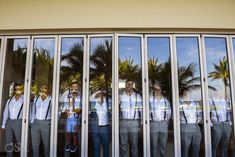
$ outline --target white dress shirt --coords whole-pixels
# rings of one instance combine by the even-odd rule
[[[24,106],[22,106],[24,101],[23,96],[19,97],[18,101],[17,99],[16,101],[15,96],[9,99],[8,100],[5,106],[4,112],[3,113],[3,117],[2,128],[5,128],[7,120],[9,119],[14,120],[18,119],[22,119],[22,110],[24,109],[20,109]],[[20,115],[19,113],[20,111]],[[19,114],[19,118],[18,116]]]
[[[33,123],[34,119],[41,120],[50,120],[51,118],[51,96],[48,96],[44,101],[40,96],[36,98],[35,97],[32,109],[32,114],[31,123]],[[50,103],[50,107],[49,105]],[[47,113],[48,111],[48,115]]]
[[[141,96],[137,93],[133,91],[131,95],[130,96],[128,95],[124,92],[123,93],[120,97],[120,113],[121,119],[140,119],[142,115],[142,100]]]
[[[230,123],[231,118],[228,112],[228,110],[229,106],[227,101],[223,99],[213,99],[215,100],[210,99],[209,101],[210,107],[211,116],[211,120],[212,124],[214,122],[222,122],[229,121]]]
[[[95,101],[95,105],[94,105],[92,110],[95,111],[96,111],[96,113],[98,117],[98,124],[99,126],[103,126],[109,124],[109,110],[108,112],[109,107],[107,106],[109,106],[105,100],[104,100],[102,104],[101,105],[100,98],[97,98]]]
[[[169,120],[171,116],[171,109],[169,101],[162,97],[158,100],[159,99],[155,99],[157,98],[152,96],[150,98],[150,120],[154,121],[158,121]]]
[[[202,112],[199,105],[194,101],[192,100],[190,100],[190,102],[180,101],[180,121],[181,123],[185,123],[196,124],[200,122],[202,118]]]

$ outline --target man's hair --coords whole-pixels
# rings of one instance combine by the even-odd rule
[[[133,83],[135,82],[131,79],[127,79],[126,82],[133,82]]]
[[[14,90],[15,92],[15,88],[18,86],[22,86],[22,84],[20,83],[14,83]]]
[[[73,80],[70,84],[71,87],[73,84],[79,84],[77,80]]]

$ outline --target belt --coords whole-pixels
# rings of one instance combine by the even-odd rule
[[[110,125],[108,124],[106,125],[99,125],[99,127],[105,127]]]
[[[130,121],[137,120],[141,120],[139,119],[119,119],[122,120]]]
[[[43,119],[42,120],[40,119],[36,119],[34,120],[43,121],[51,121],[51,119],[45,119],[47,120]]]
[[[167,120],[163,120],[157,121],[159,120],[150,120],[150,122],[167,122]]]
[[[16,119],[10,119],[9,117],[9,120],[13,120],[14,121],[18,120],[22,120],[22,118]]]

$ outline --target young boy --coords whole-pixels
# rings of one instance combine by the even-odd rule
[[[66,125],[65,129],[66,135],[66,140],[65,151],[69,152],[76,152],[76,151],[78,147],[77,140],[79,123],[81,108],[81,98],[79,92],[79,86],[78,82],[74,81],[73,81],[70,86],[70,88],[69,93],[67,97],[65,97],[63,111],[62,109],[62,114],[65,115],[66,119]],[[71,138],[73,137],[73,142],[71,142]]]

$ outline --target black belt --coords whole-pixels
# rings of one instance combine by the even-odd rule
[[[150,120],[150,122],[167,122],[167,120],[163,120],[157,121],[159,120]]]
[[[119,119],[122,120],[130,121],[133,120],[140,120],[138,119]]]
[[[105,127],[110,125],[108,124],[106,125],[99,125],[99,127]]]

